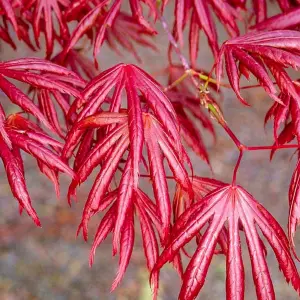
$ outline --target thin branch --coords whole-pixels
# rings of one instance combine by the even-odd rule
[[[245,146],[245,150],[249,151],[262,150],[269,150],[286,149],[291,149],[300,148],[300,145],[298,144],[291,144],[289,145],[281,145],[263,146]]]
[[[243,150],[240,150],[238,159],[234,169],[233,174],[232,185],[235,185],[236,182],[237,172],[239,168],[244,152]]]
[[[191,69],[187,59],[185,57],[182,53],[177,42],[172,34],[169,29],[165,18],[164,17],[164,16],[159,13],[158,13],[162,25],[168,37],[169,42],[171,43],[182,64],[183,68],[184,66],[185,71],[189,71]]]

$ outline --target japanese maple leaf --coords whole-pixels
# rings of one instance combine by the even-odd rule
[[[95,59],[100,50],[100,48],[105,40],[107,41],[110,47],[116,51],[115,40],[126,49],[133,53],[137,56],[136,52],[130,40],[131,39],[141,45],[155,49],[155,46],[144,38],[143,35],[153,35],[154,31],[150,29],[145,20],[142,16],[142,12],[140,7],[139,0],[131,0],[132,8],[134,12],[132,17],[120,12],[120,7],[123,0],[115,0],[112,4],[110,8],[107,8],[108,1],[102,1],[85,15],[77,25],[64,49],[64,53],[67,54],[75,45],[82,36],[90,31],[92,27],[97,27],[97,33],[94,42],[94,49],[93,54]],[[152,0],[149,0],[145,3],[152,6]]]
[[[216,76],[219,83],[222,75],[223,62],[223,57],[225,57],[225,66],[229,81],[232,88],[241,102],[247,104],[240,93],[239,80],[239,68],[244,70],[243,75],[248,76],[250,72],[258,79],[259,83],[275,101],[281,102],[277,96],[277,92],[272,80],[267,71],[268,67],[280,90],[285,93],[292,96],[300,104],[300,99],[291,79],[284,69],[290,67],[297,70],[300,64],[300,58],[298,53],[298,49],[300,44],[300,34],[298,31],[286,30],[276,30],[268,32],[252,32],[225,42],[222,47],[220,53],[216,66]],[[236,63],[239,62],[239,67]]]
[[[57,171],[63,172],[73,177],[75,176],[73,171],[63,162],[57,153],[49,148],[50,147],[58,149],[62,149],[62,144],[48,136],[35,124],[23,118],[19,115],[12,115],[6,119],[2,106],[0,106],[0,156],[3,162],[11,190],[14,196],[18,200],[20,207],[20,213],[24,209],[37,225],[40,226],[40,221],[33,207],[32,206],[30,197],[28,193],[25,181],[25,175],[22,157],[21,156],[20,150],[22,150],[35,158],[42,172],[48,176],[54,183],[58,190]]]
[[[10,82],[7,78],[11,78],[30,85],[32,88],[43,89],[56,93],[60,93],[68,95],[79,96],[80,93],[74,86],[78,85],[82,87],[85,83],[77,74],[65,68],[42,59],[34,58],[24,58],[0,63],[0,87],[2,90],[12,102],[17,105],[25,111],[33,115],[44,125],[54,132],[56,131],[40,110],[27,95]]]
[[[288,241],[284,232],[272,215],[247,192],[242,187],[226,184],[215,189],[200,201],[196,203],[183,213],[177,222],[181,224],[175,227],[170,241],[158,259],[153,271],[153,275],[167,262],[173,259],[180,249],[199,233],[207,223],[207,228],[200,240],[199,244],[184,273],[179,299],[185,300],[194,299],[198,294],[204,284],[217,242],[222,229],[227,228],[228,232],[228,252],[226,258],[226,289],[227,299],[244,299],[244,270],[239,232],[241,228],[245,235],[249,251],[254,282],[258,299],[276,299],[265,255],[265,249],[257,231],[258,227],[273,249],[281,270],[287,281],[291,283],[295,290],[299,293],[300,285],[300,280],[297,270],[290,253]]]
[[[211,9],[215,12],[219,19],[223,24],[231,37],[239,35],[239,30],[236,23],[237,13],[227,0],[191,0],[193,1],[185,0],[176,0],[175,9],[175,20],[173,30],[174,35],[177,37],[181,45],[183,44],[183,31],[188,22],[188,18],[190,17],[190,26],[189,39],[190,55],[193,67],[197,58],[199,39],[199,30],[202,29],[207,37],[209,44],[215,57],[218,55],[219,50],[217,32],[211,13]]]
[[[54,43],[54,23],[52,17],[52,12],[54,12],[56,16],[60,28],[60,32],[59,36],[64,39],[68,38],[69,34],[67,25],[63,17],[62,9],[67,7],[71,4],[69,0],[24,0],[24,4],[23,13],[28,10],[29,11],[33,11],[31,23],[32,23],[35,40],[38,47],[39,47],[39,40],[41,29],[41,27],[45,34],[46,45],[46,49],[47,57],[50,57],[53,51]],[[40,25],[43,24],[43,27]]]
[[[121,228],[125,221],[126,211],[130,206],[134,193],[138,187],[141,161],[148,166],[142,154],[145,145],[147,149],[150,173],[153,183],[155,198],[158,204],[160,217],[164,231],[164,238],[168,237],[171,213],[171,208],[163,161],[165,157],[176,180],[186,190],[191,194],[192,192],[188,176],[184,166],[185,162],[189,163],[189,159],[180,141],[179,125],[177,122],[176,113],[171,103],[162,90],[161,86],[146,73],[134,65],[120,64],[103,72],[91,81],[82,92],[80,97],[74,101],[69,112],[71,114],[78,111],[78,115],[66,139],[66,143],[62,153],[63,159],[69,159],[76,148],[87,136],[88,144],[87,148],[80,147],[86,157],[82,161],[82,155],[76,156],[83,163],[77,165],[78,182],[73,181],[70,188],[69,196],[73,194],[75,189],[78,184],[85,181],[87,177],[98,164],[102,166],[87,200],[83,214],[82,225],[85,238],[87,237],[87,224],[98,204],[109,188],[114,175],[118,169],[123,173],[119,184],[118,213],[114,235],[114,249],[117,246]],[[89,130],[97,130],[96,145],[92,147],[92,134]],[[98,112],[105,108],[102,104],[109,105],[108,112]],[[123,96],[126,91],[126,102]],[[126,160],[121,160],[128,155]],[[122,162],[126,162],[123,168]],[[86,149],[91,149],[89,153]]]
[[[112,288],[116,287],[122,278],[130,259],[134,241],[134,230],[133,225],[134,211],[137,211],[140,221],[145,253],[149,270],[152,269],[158,255],[158,248],[153,226],[158,232],[162,243],[167,240],[171,223],[171,206],[165,168],[163,161],[166,159],[176,181],[187,194],[188,199],[192,197],[190,181],[181,157],[182,150],[178,151],[173,145],[174,140],[167,135],[159,121],[150,112],[142,114],[142,123],[137,125],[142,129],[141,136],[141,149],[136,146],[140,138],[137,134],[132,133],[134,119],[129,123],[130,110],[121,112],[102,112],[89,116],[74,124],[73,128],[67,138],[65,152],[69,145],[83,133],[90,135],[86,130],[106,128],[106,135],[98,139],[80,161],[80,165],[76,171],[77,178],[71,182],[68,194],[69,199],[75,193],[75,189],[80,183],[85,182],[94,169],[100,168],[85,205],[79,230],[83,229],[85,240],[87,236],[87,228],[89,219],[97,213],[112,205],[102,220],[96,234],[90,258],[92,264],[96,247],[103,241],[109,232],[113,230],[113,253],[116,253],[118,246],[120,251],[120,267]],[[139,188],[139,162],[143,157],[138,158],[136,166],[133,162],[142,150],[144,143],[148,159],[147,164],[150,174],[148,175],[152,182],[155,202],[151,201]],[[118,170],[122,173],[116,189],[112,191],[112,181]],[[128,91],[127,86],[129,104],[136,96],[133,90]],[[153,278],[152,283],[155,294],[158,287],[157,279]],[[84,134],[80,147],[86,141]],[[179,257],[174,263],[179,267]]]

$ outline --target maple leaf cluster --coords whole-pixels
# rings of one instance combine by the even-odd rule
[[[76,200],[79,186],[89,180],[93,172],[97,174],[85,202],[77,234],[82,231],[84,239],[88,240],[90,220],[96,215],[102,215],[90,253],[90,266],[94,263],[97,248],[111,232],[113,255],[119,254],[119,268],[111,290],[119,285],[129,264],[134,246],[138,222],[154,300],[158,295],[160,269],[170,261],[182,280],[179,299],[187,300],[196,298],[204,284],[213,255],[224,255],[226,262],[226,299],[244,299],[245,282],[241,235],[245,236],[251,262],[254,283],[258,299],[276,299],[266,258],[267,253],[264,239],[272,248],[285,279],[300,295],[300,279],[294,259],[298,259],[294,237],[300,221],[300,159],[296,165],[289,188],[289,215],[287,235],[271,214],[250,194],[236,182],[239,165],[245,151],[258,150],[271,150],[271,158],[280,148],[292,148],[298,151],[300,139],[300,81],[290,74],[300,68],[300,0],[276,0],[280,13],[269,17],[267,0],[200,0],[175,0],[173,30],[169,31],[164,15],[171,1],[141,0],[0,0],[0,40],[16,50],[22,41],[33,51],[43,52],[45,58],[21,58],[0,63],[0,87],[3,95],[20,108],[20,112],[8,115],[0,102],[0,155],[12,193],[19,204],[20,214],[24,209],[38,226],[42,225],[27,190],[22,151],[36,159],[39,170],[53,182],[57,197],[60,197],[59,174],[65,172],[71,179],[67,196],[69,204]],[[247,146],[241,143],[228,126],[222,110],[222,88],[231,88],[242,105],[250,106],[243,95],[244,87],[240,85],[241,77],[257,79],[258,84],[247,88],[262,87],[273,101],[264,121],[274,120],[274,144],[270,146]],[[202,131],[206,130],[213,139],[217,139],[213,123],[219,124],[233,141],[240,154],[230,183],[225,183],[213,178],[204,178],[195,173],[188,151],[192,151],[212,168]],[[141,62],[137,46],[159,51],[154,41],[159,21],[163,26],[169,39],[168,65],[162,72],[167,82],[166,88],[137,65],[120,63],[102,72],[98,71],[98,55],[104,43],[122,57],[124,49],[132,54],[137,62]],[[202,70],[199,55],[200,34],[203,30],[215,61],[210,71]],[[184,30],[189,26],[189,60],[181,53],[185,42]],[[221,44],[218,38],[218,22],[222,24],[228,33],[228,39]],[[191,257],[185,248],[193,239],[197,248]],[[183,255],[191,258],[185,268],[182,259]],[[89,57],[87,44],[93,47],[93,58]],[[27,85],[27,90],[18,87],[17,82]],[[174,52],[180,60],[173,63]],[[175,192],[171,187],[170,181],[176,184]],[[152,188],[145,189],[145,180]],[[229,84],[223,82],[225,76]]]

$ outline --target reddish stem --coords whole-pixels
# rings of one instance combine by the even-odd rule
[[[236,182],[237,172],[239,168],[244,152],[242,148],[239,153],[239,156],[233,172],[232,186],[233,184],[234,186]]]
[[[262,146],[249,146],[251,147],[245,146],[245,150],[249,151],[262,150],[268,150],[285,149],[290,149],[299,148],[300,146],[299,144],[292,144],[288,145],[284,145]]]
[[[223,120],[218,120],[220,125],[221,125],[226,132],[235,144],[240,151],[245,149],[245,147],[240,141],[237,137],[229,127],[225,121]]]

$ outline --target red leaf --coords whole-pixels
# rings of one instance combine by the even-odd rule
[[[133,248],[134,242],[134,225],[133,218],[128,218],[122,229],[120,243],[120,252],[119,267],[116,278],[115,279],[112,285],[111,290],[112,291],[118,286],[124,275],[130,260]]]
[[[300,284],[300,279],[297,270],[290,253],[286,236],[280,226],[276,221],[252,196],[239,186],[225,185],[210,193],[199,202],[190,207],[177,221],[182,223],[181,218],[186,218],[185,216],[189,210],[193,211],[185,225],[178,227],[165,249],[159,258],[152,272],[155,274],[166,262],[172,260],[179,250],[194,237],[196,237],[199,231],[208,221],[208,227],[200,241],[197,249],[185,271],[183,282],[179,298],[187,300],[195,298],[203,286],[212,257],[217,243],[217,239],[226,221],[228,222],[229,234],[229,248],[227,256],[227,288],[227,298],[244,299],[244,275],[239,234],[239,225],[240,223],[245,234],[249,250],[253,273],[253,277],[256,288],[258,299],[275,299],[274,292],[261,241],[257,232],[256,225],[259,227],[265,237],[272,247],[278,261],[280,270],[282,271],[287,281],[292,283],[295,290],[299,292]]]
[[[300,8],[296,8],[286,12],[282,13],[269,18],[259,23],[252,27],[251,28],[251,29],[258,30],[268,30],[289,29],[293,29],[299,25],[300,23],[300,18],[299,16]]]
[[[7,18],[8,18],[12,25],[18,37],[20,37],[20,34],[18,25],[14,10],[14,8],[11,0],[1,0],[0,3],[1,8],[3,9]]]
[[[300,172],[299,174],[300,166],[300,162],[298,159],[298,162],[293,174],[290,185],[289,192],[289,208],[290,206],[289,212],[288,233],[290,242],[291,242],[293,252],[299,261],[298,255],[297,257],[295,246],[294,239],[294,238],[297,227],[300,223],[300,202],[299,191],[300,183],[299,185],[300,179]]]
[[[17,159],[15,155],[9,148],[1,136],[0,139],[0,155],[4,165],[9,183],[13,194],[15,198],[19,201],[20,207],[21,209],[25,208],[25,209],[28,214],[33,220],[37,226],[41,226],[40,221],[36,213],[31,204],[31,201],[27,190],[24,176],[23,171],[23,167],[20,163],[19,159]]]

